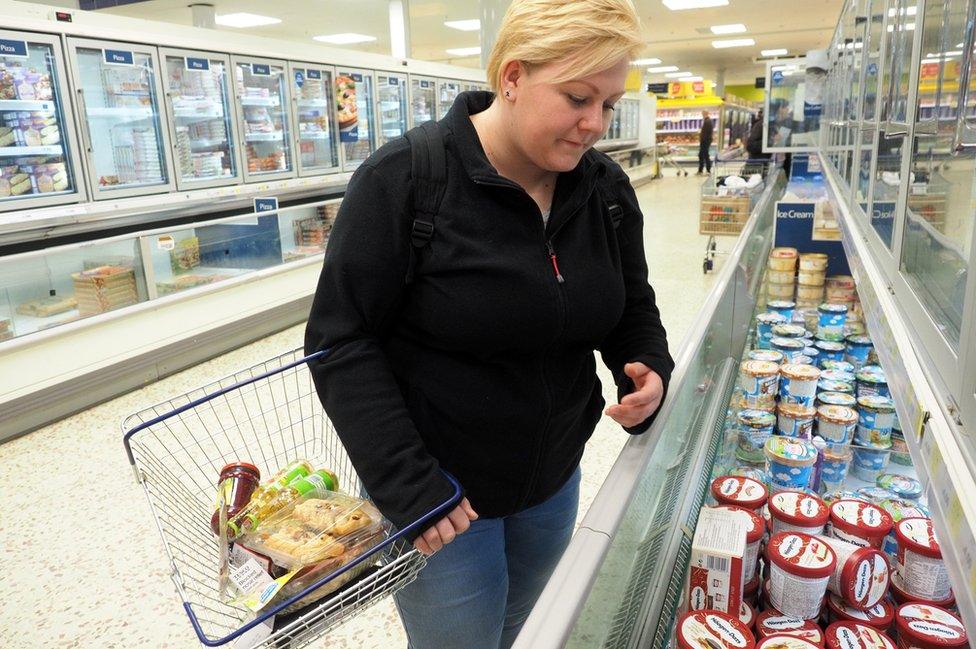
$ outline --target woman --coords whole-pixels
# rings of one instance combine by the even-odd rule
[[[577,511],[580,458],[604,406],[593,353],[597,348],[616,379],[619,401],[605,412],[634,435],[647,429],[663,397],[673,365],[647,273],[642,234],[643,218],[627,177],[617,165],[591,148],[608,129],[614,104],[623,93],[628,64],[643,48],[638,19],[629,0],[515,0],[508,10],[489,61],[488,78],[495,93],[463,92],[439,126],[445,141],[447,184],[431,241],[411,263],[412,189],[410,144],[402,138],[379,149],[353,176],[333,230],[306,333],[306,352],[332,348],[331,354],[311,365],[319,395],[372,499],[394,524],[402,528],[450,497],[452,488],[440,469],[455,475],[467,495],[448,515],[411,540],[430,558],[416,580],[397,593],[396,600],[412,648],[510,647],[570,538]],[[615,228],[608,204],[623,208],[619,228]]]

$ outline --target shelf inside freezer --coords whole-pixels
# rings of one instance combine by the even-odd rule
[[[300,99],[296,102],[299,107],[318,108],[324,108],[329,106],[329,101],[326,99]]]
[[[330,134],[327,132],[300,132],[300,139],[307,140],[326,140],[330,138]]]
[[[268,107],[277,107],[281,105],[278,97],[244,97],[240,99],[240,104],[243,106]]]
[[[89,107],[87,113],[89,117],[98,118],[133,119],[148,119],[152,117],[155,111],[150,107]]]
[[[280,142],[283,138],[284,134],[283,131],[276,131],[272,132],[247,133],[245,137],[246,141],[251,142]]]
[[[52,145],[48,146],[31,146],[9,147],[0,147],[0,157],[41,156],[58,156],[63,154],[63,148],[59,145]]]
[[[227,145],[227,138],[215,139],[200,138],[196,139],[190,140],[190,149],[201,148],[224,147]]]
[[[220,119],[224,117],[223,111],[219,110],[201,111],[184,110],[174,109],[174,116],[177,120],[184,121],[196,121],[214,119]]]
[[[0,111],[41,111],[50,112],[55,110],[55,105],[53,101],[23,100],[5,99],[7,100],[0,100]]]

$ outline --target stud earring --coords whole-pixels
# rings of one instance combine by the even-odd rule
[[[510,91],[506,91],[505,94],[506,97],[510,97],[511,96]]]

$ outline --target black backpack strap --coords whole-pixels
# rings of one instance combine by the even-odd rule
[[[446,175],[447,159],[442,132],[436,122],[430,121],[408,131],[405,135],[410,144],[411,152],[412,199],[414,219],[412,225],[410,254],[405,281],[409,285],[414,279],[418,252],[429,245],[434,235],[435,218],[447,188]]]
[[[618,245],[622,246],[625,242],[620,230],[620,226],[623,220],[624,210],[612,189],[608,180],[604,176],[598,180],[598,189],[602,200],[605,205],[613,226],[614,231],[618,239]]]

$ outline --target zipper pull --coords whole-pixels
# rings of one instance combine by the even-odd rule
[[[557,257],[553,247],[551,241],[547,241],[546,244],[549,255],[554,271],[555,276],[557,280],[560,284],[565,281],[559,270]]]

